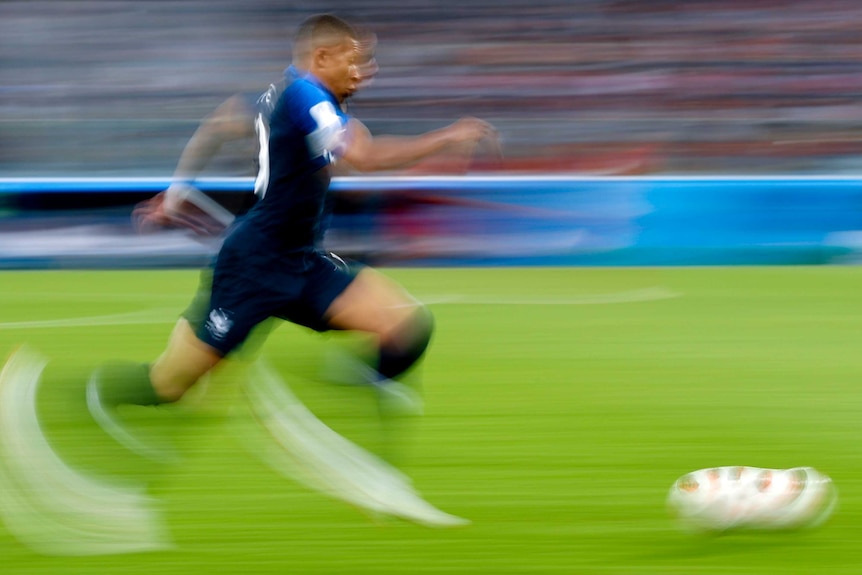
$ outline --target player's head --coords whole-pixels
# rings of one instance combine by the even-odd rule
[[[321,14],[309,18],[301,26],[296,39],[308,44],[309,53],[307,69],[313,74],[339,99],[343,100],[352,95],[357,89],[361,80],[358,64],[361,58],[361,52],[358,33],[349,23],[331,14]]]

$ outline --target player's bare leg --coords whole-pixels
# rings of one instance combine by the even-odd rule
[[[380,348],[404,346],[405,335],[430,335],[431,327],[431,318],[423,304],[414,298],[400,285],[371,268],[366,268],[359,272],[355,279],[330,306],[326,313],[327,322],[334,329],[363,331],[376,335]],[[408,334],[412,331],[418,333]]]
[[[411,389],[396,382],[397,378],[410,369],[423,355],[431,337],[433,321],[427,309],[398,284],[370,268],[362,270],[348,287],[331,305],[326,315],[329,325],[334,329],[359,331],[371,334],[379,351],[371,366],[371,376],[367,379],[381,394],[381,398],[399,411],[421,412],[421,401]]]
[[[366,267],[331,305],[326,316],[329,325],[336,329],[367,332],[377,339],[378,355],[374,365],[378,379],[379,398],[385,401],[391,389],[410,391],[409,388],[395,381],[413,367],[423,355],[429,343],[433,327],[431,313],[402,287],[385,276]],[[397,490],[384,497],[387,505],[386,513],[428,525],[440,527],[463,525],[469,522],[440,511],[422,499],[418,494],[407,491],[401,496],[395,494]],[[394,429],[393,439],[403,440],[403,428]],[[385,417],[390,413],[383,412],[385,423],[401,419]]]
[[[155,392],[165,403],[179,400],[196,382],[213,368],[223,358],[216,350],[198,339],[186,318],[181,318],[175,326],[166,349],[152,365],[149,372],[150,381]]]

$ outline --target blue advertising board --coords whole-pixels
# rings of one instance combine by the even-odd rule
[[[333,219],[328,241],[330,249],[383,265],[675,265],[819,264],[852,262],[862,238],[862,179],[818,177],[687,177],[473,176],[465,177],[354,177],[333,179]],[[120,179],[97,178],[51,179],[0,179],[0,202],[5,208],[0,223],[0,265],[6,268],[82,264],[168,266],[201,264],[217,249],[217,242],[200,240],[179,229],[146,237],[134,234],[127,218],[133,204],[164,189],[169,181],[156,178]],[[247,178],[200,179],[199,187],[216,198],[249,193],[253,182]]]

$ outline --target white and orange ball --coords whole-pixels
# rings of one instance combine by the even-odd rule
[[[809,466],[782,470],[740,466],[725,466],[698,470],[684,475],[674,482],[668,495],[668,507],[684,529],[699,532],[722,532],[736,529],[783,530],[814,527],[823,523],[831,514],[837,502],[837,493],[830,478]]]

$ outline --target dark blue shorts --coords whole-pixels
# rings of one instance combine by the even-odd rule
[[[289,265],[271,273],[257,268],[217,264],[212,277],[212,287],[206,314],[197,314],[200,318],[195,327],[199,339],[226,355],[243,343],[254,327],[270,317],[277,317],[320,332],[330,329],[323,316],[331,304],[352,282],[359,270],[333,255],[317,252],[303,255],[303,263],[292,271]],[[202,287],[206,276],[202,274]]]

